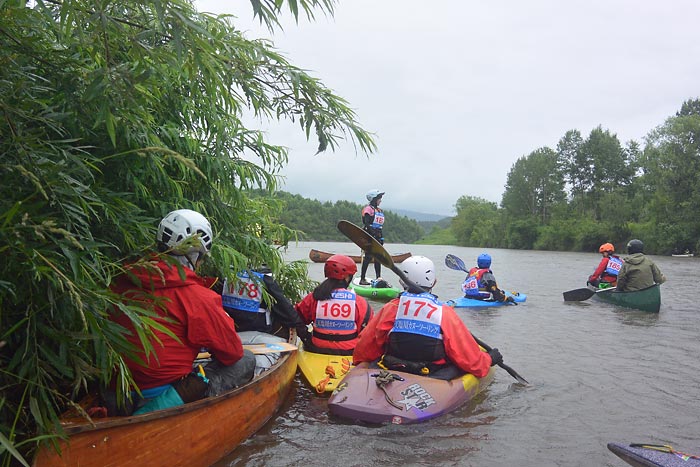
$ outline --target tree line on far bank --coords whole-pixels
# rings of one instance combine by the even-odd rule
[[[596,251],[600,243],[611,242],[622,252],[628,239],[639,238],[644,242],[646,253],[661,254],[700,250],[700,99],[685,101],[678,112],[648,134],[643,149],[636,141],[629,141],[623,146],[615,134],[598,126],[585,139],[578,130],[569,130],[559,141],[556,148],[542,147],[518,159],[510,170],[500,206],[479,197],[466,195],[459,198],[455,206],[457,213],[448,228],[435,230],[424,242],[429,243],[452,243],[463,246],[570,251]]]
[[[275,198],[281,201],[285,207],[277,214],[279,223],[296,232],[298,240],[319,241],[349,241],[346,237],[338,231],[336,226],[339,220],[344,219],[362,226],[361,212],[364,205],[344,200],[333,202],[324,202],[281,191],[275,192]],[[425,235],[425,231],[418,222],[405,216],[398,215],[390,211],[385,211],[387,228],[384,232],[386,243],[414,243]],[[294,239],[290,238],[272,239],[283,244]]]

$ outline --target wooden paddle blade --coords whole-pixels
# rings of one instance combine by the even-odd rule
[[[419,286],[406,277],[405,273],[396,266],[391,256],[381,244],[368,233],[358,226],[346,220],[340,220],[337,225],[338,230],[366,252],[374,257],[383,265],[391,269],[406,285],[411,293],[421,293],[426,290]]]
[[[465,264],[460,258],[455,256],[451,254],[447,254],[445,258],[445,265],[449,268],[455,270],[459,270],[465,272],[469,272]]]
[[[595,295],[595,291],[588,288],[579,288],[581,289],[576,289],[565,292],[563,294],[564,301],[584,301],[590,298]]]
[[[362,249],[362,250],[376,258],[381,264],[389,268],[394,268],[394,263],[392,257],[376,239],[360,227],[346,220],[340,220],[337,225],[338,230]]]

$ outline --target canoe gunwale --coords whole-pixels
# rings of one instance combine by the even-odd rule
[[[619,306],[646,312],[654,313],[658,313],[660,309],[660,284],[655,284],[647,288],[633,291],[619,291],[615,289],[608,290],[604,289],[596,291],[594,297],[604,302]],[[646,302],[642,302],[645,298]]]
[[[311,249],[309,253],[309,258],[312,262],[319,263],[325,263],[328,258],[334,254],[315,249]],[[392,256],[392,260],[396,263],[401,263],[413,254],[409,252],[393,255]],[[359,255],[345,255],[352,259],[356,263],[361,263],[363,256]]]
[[[272,375],[287,363],[288,359],[292,358],[291,352],[286,352],[280,358],[269,370],[260,374],[244,385],[216,396],[206,397],[202,399],[179,406],[138,415],[111,417],[100,419],[93,419],[91,422],[81,417],[81,422],[66,421],[62,423],[62,427],[67,435],[72,435],[80,433],[122,426],[142,423],[187,413],[217,404],[226,400],[237,396],[241,393],[249,389],[260,381]]]

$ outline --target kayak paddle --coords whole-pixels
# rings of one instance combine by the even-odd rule
[[[407,286],[410,293],[422,293],[427,291],[413,282],[395,265],[391,256],[386,250],[375,238],[358,226],[346,220],[340,220],[337,225],[338,230],[367,253],[371,255],[384,266],[390,268],[403,282]],[[497,365],[505,370],[521,384],[529,385],[528,381],[521,376],[509,366],[501,362]],[[472,334],[475,341],[488,352],[493,349],[491,347]]]
[[[616,287],[611,287],[607,288],[599,289],[595,290],[590,288],[583,288],[571,290],[563,293],[564,301],[584,301],[592,297],[597,293],[612,291],[616,289]]]
[[[447,254],[445,258],[445,265],[449,268],[455,270],[459,270],[468,273],[469,271],[466,266],[464,262],[460,258],[455,256],[451,254]]]
[[[564,292],[563,295],[564,301],[584,301],[590,298],[595,294],[594,290],[587,288],[580,288]]]

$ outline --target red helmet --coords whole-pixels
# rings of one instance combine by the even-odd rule
[[[609,243],[605,243],[599,247],[599,253],[601,253],[601,254],[605,252],[613,253],[614,252],[614,248],[613,244]]]
[[[354,275],[357,271],[357,267],[354,261],[349,257],[345,255],[340,255],[336,254],[331,256],[325,263],[324,270],[325,278],[342,279],[349,275]]]

